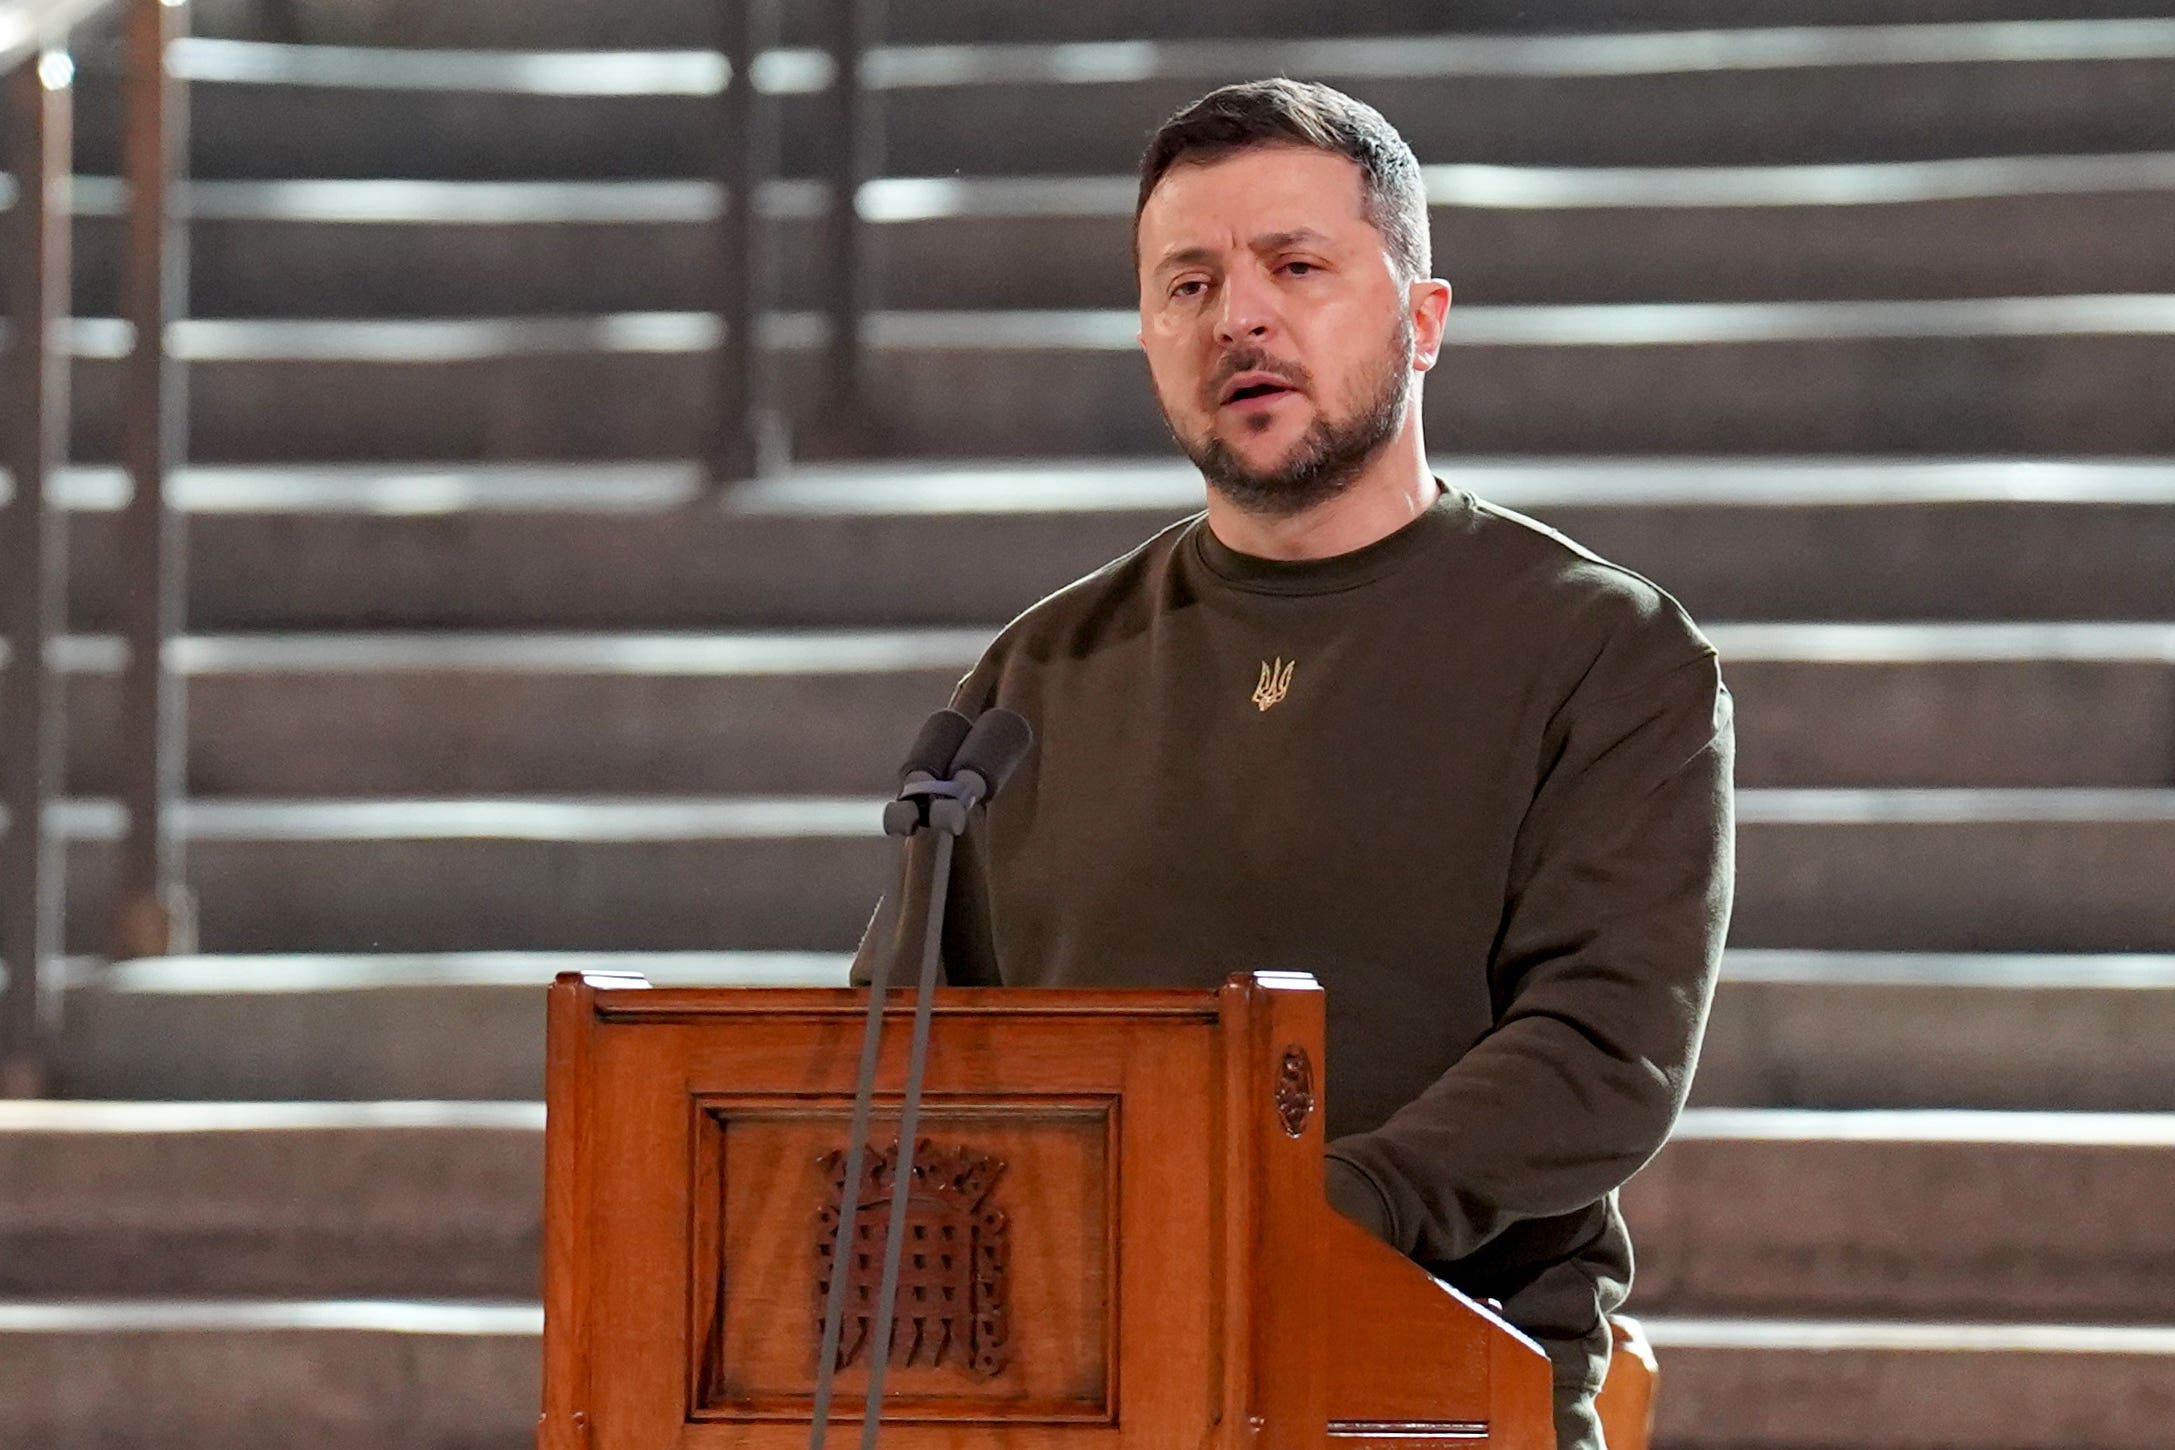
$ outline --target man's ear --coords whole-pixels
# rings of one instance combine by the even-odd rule
[[[1419,281],[1412,284],[1408,297],[1413,326],[1414,371],[1429,372],[1438,360],[1452,298],[1452,289],[1448,282],[1438,278]]]

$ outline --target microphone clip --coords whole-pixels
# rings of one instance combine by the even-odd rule
[[[898,798],[886,805],[882,822],[887,835],[909,837],[925,829],[939,831],[956,838],[966,831],[968,811],[986,794],[986,786],[974,772],[963,772],[960,778],[949,780],[925,777],[907,782]]]
[[[989,708],[970,724],[958,711],[943,710],[926,722],[903,774],[900,793],[885,809],[883,823],[887,835],[908,838],[927,828],[956,839],[965,833],[972,808],[995,796],[1026,756],[1034,734],[1024,719],[1007,709]]]

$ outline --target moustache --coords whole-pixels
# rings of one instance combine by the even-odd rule
[[[1261,372],[1275,376],[1294,389],[1303,392],[1311,392],[1311,375],[1303,365],[1278,361],[1257,350],[1226,354],[1207,383],[1203,396],[1207,406],[1212,410],[1220,404],[1224,390],[1232,378],[1247,372]]]

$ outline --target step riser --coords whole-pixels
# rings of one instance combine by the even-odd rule
[[[867,837],[611,842],[493,840],[195,841],[188,848],[189,873],[201,895],[205,951],[681,950],[851,950],[891,869],[872,809]],[[1740,824],[1733,944],[1745,948],[1928,951],[2175,951],[2175,922],[2166,911],[2166,882],[2175,879],[2175,822],[2081,821],[2012,823]],[[107,843],[76,843],[69,851],[69,949],[98,950],[116,850]]]
[[[678,949],[851,950],[891,876],[890,854],[872,805],[868,837],[636,843],[632,844],[511,841],[195,842],[189,848],[189,873],[202,898],[202,946],[210,951],[446,950],[472,946],[517,950],[630,946]],[[117,853],[105,846],[79,844],[69,850],[69,940],[88,951],[104,940],[104,911]]]
[[[499,671],[216,674],[189,679],[189,791],[200,796],[341,796],[712,793],[874,793],[888,788],[915,721],[944,703],[974,657],[967,653],[951,666],[866,673],[704,677]],[[1851,664],[1732,660],[1723,663],[1738,706],[1738,783],[1743,787],[2158,786],[2175,784],[2175,662],[2077,663],[2046,661]],[[68,692],[73,790],[91,796],[117,792],[118,678],[76,675]],[[0,719],[6,719],[9,670],[0,667]]]
[[[249,0],[198,0],[193,7],[197,32],[249,39],[392,46],[568,49],[679,47],[712,43],[715,13],[697,0],[659,0],[637,7],[604,8],[581,0],[535,0],[514,20],[489,6],[452,5],[388,11],[317,0],[270,9]],[[989,0],[888,7],[882,35],[891,43],[1007,43],[1217,36],[1293,36],[1430,33],[1444,28],[1444,14],[1436,0],[1348,0],[1331,12],[1307,0],[1201,0],[1180,10],[1148,0],[1098,0],[1097,4],[1023,8]],[[1643,30],[1687,28],[1893,23],[1898,14],[1885,0],[1776,0],[1749,9],[1726,0],[1585,0],[1568,19],[1537,12],[1523,0],[1463,0],[1454,14],[1457,30],[1475,33],[1544,31],[1562,28]],[[1925,22],[2036,19],[2052,14],[2046,0],[1919,0],[1909,18]],[[2166,13],[2161,0],[2071,0],[2059,13],[2078,18],[2153,17]],[[814,43],[821,7],[783,5],[774,16],[787,43]]]
[[[1718,989],[1690,1098],[1695,1106],[1788,1107],[1824,1110],[1883,1109],[1971,1109],[2001,1111],[2175,1112],[2175,992],[2140,989],[2074,987],[1996,988],[1868,983],[1724,981]],[[285,1091],[269,1080],[260,1095],[281,1096]],[[540,1062],[522,1082],[542,1080]],[[113,998],[100,1010],[113,1011],[125,999]]]
[[[2175,1397],[2175,1361],[2154,1355],[1712,1348],[1674,1347],[1656,1344],[1666,1386],[1656,1395],[1656,1450],[1837,1450],[1989,1450],[2156,1450],[2166,1444],[2167,1406]]]
[[[2175,85],[2175,60],[1956,63],[1704,71],[1621,77],[1348,77],[1318,66],[1312,76],[1371,102],[1400,130],[1421,160],[1552,165],[1762,164],[2050,153],[2100,153],[2175,148],[2175,117],[2163,100]],[[192,174],[214,178],[339,177],[689,177],[710,174],[718,103],[702,97],[566,97],[198,83],[193,89]],[[1136,169],[1145,140],[1161,120],[1221,83],[1254,78],[1251,69],[1109,84],[975,84],[884,92],[886,166],[898,175],[1121,174]],[[779,97],[780,161],[785,175],[819,174],[829,145],[822,97]],[[116,169],[119,112],[109,82],[86,80],[78,123],[80,165],[97,173]]]
[[[1439,209],[1433,214],[1436,269],[1453,280],[1462,304],[1862,299],[2175,292],[2175,255],[2152,241],[2175,233],[2175,192],[2034,196],[1899,205],[1541,210]],[[716,305],[716,227],[700,223],[394,224],[216,220],[193,227],[191,310],[205,317],[480,316],[702,310]],[[1137,304],[1127,218],[959,218],[882,225],[871,233],[874,297],[899,309],[1128,308]],[[777,296],[786,307],[820,308],[832,290],[816,222],[776,222],[767,241]],[[76,226],[76,315],[119,316],[123,233],[118,219],[92,218]]]
[[[1739,786],[2052,786],[2064,784],[2175,785],[2175,664],[2095,665],[2050,661],[1812,665],[1772,661],[1731,661],[1725,653],[1723,667],[1738,707]]]
[[[950,670],[709,680],[667,677],[533,679],[517,675],[209,678],[189,683],[192,791],[205,796],[342,796],[711,793],[877,793],[888,789],[918,721],[945,704],[971,659]],[[74,771],[96,794],[112,793],[118,730],[118,680],[75,681],[70,693]]]
[[[409,628],[551,629],[990,624],[1133,547],[1175,517],[1176,510],[982,516],[734,517],[693,509],[604,516],[578,513],[438,516],[199,514],[188,521],[191,626],[198,630]],[[1701,620],[2175,619],[2175,506],[2020,503],[1736,507],[1545,505],[1530,510],[1597,552],[1661,582]],[[83,513],[70,518],[73,616],[84,629],[112,628],[120,529],[113,514]],[[963,561],[931,572],[932,557]]]
[[[436,1128],[421,1130],[46,1134],[16,1134],[4,1139],[8,1185],[0,1191],[0,1295],[19,1297],[454,1297],[534,1299],[542,1239],[542,1136],[536,1131]]]
[[[1637,1313],[1685,1316],[1899,1317],[2092,1323],[2156,1321],[2175,1297],[2175,1248],[2168,1243],[2161,1208],[2175,1193],[2175,1155],[2165,1147],[2082,1147],[2074,1145],[1893,1142],[1693,1140],[1673,1142],[1624,1189],[1622,1204],[1638,1249]]]
[[[1737,893],[1730,938],[1734,946],[1839,950],[2114,952],[2175,950],[2175,916],[2168,911],[2168,883],[2175,880],[2175,822],[1896,823],[1799,825],[1740,822],[1737,843]]]
[[[10,1433],[35,1450],[216,1450],[245,1443],[273,1450],[523,1450],[534,1445],[541,1392],[539,1339],[534,1335],[422,1334],[316,1330],[284,1333],[235,1331],[9,1334],[0,1337],[0,1401],[10,1405]]]
[[[188,525],[191,625],[199,629],[478,627],[507,629],[985,625],[1010,618],[1049,591],[1133,548],[1179,515],[1178,509],[996,516],[734,517],[701,507],[601,516],[588,513],[398,517],[361,514],[193,516]],[[101,628],[114,619],[120,525],[113,514],[81,513],[70,518],[74,617]],[[2106,585],[2167,594],[2175,616],[2175,581],[2130,571]],[[2175,547],[2175,507],[2141,512],[2133,522]],[[2136,537],[2110,528],[2110,545]],[[2016,587],[2029,587],[2036,576],[2020,571]],[[933,558],[962,562],[932,570]]]
[[[2175,335],[1798,340],[1605,346],[1469,344],[1450,348],[1426,392],[1428,436],[1437,447],[1465,453],[2175,454],[2175,416],[2164,407],[2165,379],[2175,375]],[[710,393],[710,360],[703,354],[576,353],[443,361],[211,360],[190,366],[191,455],[199,461],[270,462],[452,458],[483,460],[693,457],[700,453]],[[882,454],[923,458],[1158,454],[1170,444],[1136,351],[898,347],[871,350],[864,412]],[[97,358],[76,368],[77,456],[110,460],[118,448],[120,366]],[[770,358],[775,390],[803,435],[827,415],[814,354],[795,351]]]
[[[61,1090],[71,1097],[99,1100],[235,1101],[537,1100],[544,1094],[545,972],[525,987],[386,987],[338,993],[135,994],[80,988],[64,995],[59,1046]],[[833,985],[846,985],[843,965]]]
[[[1921,1108],[2014,1111],[2175,1112],[2175,992],[2084,988],[1971,988],[1828,982],[1776,983],[1725,979],[1718,989],[1692,1090],[1693,1105],[1825,1109]],[[283,992],[170,994],[71,989],[64,1000],[59,1056],[62,1091],[93,1099],[373,1101],[404,1098],[529,1100],[543,1093],[543,967],[533,985],[516,987],[390,985],[335,993]]]

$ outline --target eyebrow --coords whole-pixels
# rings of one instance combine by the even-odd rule
[[[1261,234],[1250,241],[1250,248],[1257,253],[1273,252],[1304,244],[1322,244],[1328,241],[1326,235],[1310,228],[1297,228],[1278,232]],[[1156,273],[1160,275],[1174,268],[1211,263],[1217,254],[1207,247],[1193,246],[1169,252],[1157,265]]]

